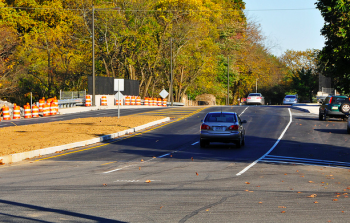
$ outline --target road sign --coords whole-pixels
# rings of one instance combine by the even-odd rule
[[[170,94],[164,89],[160,92],[159,96],[160,95],[163,99],[165,98]]]
[[[115,99],[119,100],[122,99],[123,99],[124,95],[120,92],[119,91],[114,95]]]
[[[114,91],[124,91],[124,79],[114,79]]]

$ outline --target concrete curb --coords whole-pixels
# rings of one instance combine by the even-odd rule
[[[121,136],[131,133],[133,133],[152,126],[165,122],[170,121],[169,117],[163,119],[148,123],[144,125],[136,127],[115,133],[83,141],[59,146],[52,147],[36,150],[20,153],[7,155],[5,156],[0,157],[0,163],[2,164],[6,164],[10,163],[19,162],[23,160],[39,156],[51,154],[56,152],[74,148],[85,146],[96,143],[105,141]]]

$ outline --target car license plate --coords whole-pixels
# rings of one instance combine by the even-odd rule
[[[213,130],[216,131],[224,131],[225,129],[225,127],[213,127]]]
[[[332,107],[332,109],[337,110],[339,108],[335,106],[336,107]]]

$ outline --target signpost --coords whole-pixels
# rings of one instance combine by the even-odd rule
[[[114,91],[118,91],[117,92],[114,97],[115,97],[118,103],[118,119],[120,116],[120,99],[123,98],[123,94],[119,91],[124,91],[124,79],[114,79]]]

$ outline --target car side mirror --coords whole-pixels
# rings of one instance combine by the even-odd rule
[[[241,123],[243,124],[248,122],[246,120],[242,120]]]

